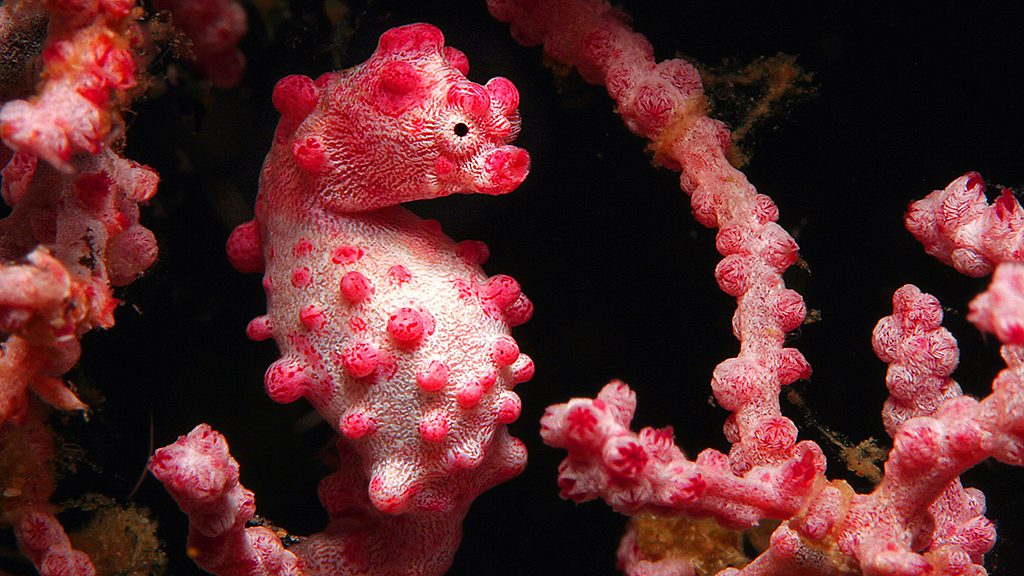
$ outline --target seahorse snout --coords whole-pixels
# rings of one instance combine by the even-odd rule
[[[524,149],[506,144],[482,155],[482,170],[475,173],[479,175],[475,180],[474,185],[478,192],[486,194],[497,195],[510,192],[520,185],[529,173],[530,160],[528,152]]]

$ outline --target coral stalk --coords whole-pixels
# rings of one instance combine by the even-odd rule
[[[711,385],[719,405],[732,412],[724,431],[733,445],[722,480],[711,472],[707,449],[691,464],[671,442],[671,431],[627,430],[636,400],[622,384],[608,385],[595,400],[578,399],[549,408],[541,427],[546,442],[570,451],[559,472],[563,495],[579,501],[602,496],[617,510],[631,514],[642,511],[715,517],[721,524],[742,529],[774,514],[785,521],[773,532],[767,550],[743,568],[728,568],[719,574],[957,574],[982,572],[981,557],[994,544],[994,528],[983,516],[984,500],[979,491],[962,489],[957,477],[989,456],[1017,465],[1013,452],[998,448],[1000,441],[1013,446],[1020,436],[1009,407],[1021,393],[1012,375],[982,402],[961,396],[958,385],[947,378],[959,359],[955,340],[940,327],[941,311],[936,300],[909,285],[896,294],[894,315],[880,322],[874,338],[880,357],[891,363],[888,380],[893,396],[887,404],[885,422],[895,441],[881,482],[871,494],[857,495],[843,482],[824,480],[824,457],[813,442],[796,443],[796,425],[779,413],[779,388],[811,372],[801,353],[783,346],[786,334],[802,324],[806,311],[802,298],[784,285],[780,274],[797,260],[797,244],[776,222],[779,213],[771,200],[757,192],[726,158],[730,137],[724,125],[708,117],[697,70],[679,59],[656,63],[646,39],[629,29],[627,16],[600,0],[566,0],[539,5],[525,0],[489,0],[492,16],[511,23],[513,36],[525,45],[542,44],[547,57],[576,68],[586,81],[604,85],[630,131],[649,139],[657,162],[682,173],[680,182],[701,225],[719,228],[715,246],[724,257],[714,272],[720,288],[738,299],[732,330],[740,342],[740,355],[717,365]],[[967,211],[963,226],[924,240],[944,261],[968,261],[954,250],[959,237],[972,244],[976,270],[986,266],[981,251],[1009,254],[1009,249],[991,248],[992,238],[1015,239],[1020,208],[1006,195],[986,211],[984,199],[962,200],[949,210],[958,217]],[[628,534],[620,549],[620,560],[629,574],[688,574],[691,568],[675,558],[649,559]],[[759,511],[740,523],[732,515],[773,486],[794,490],[794,507]],[[983,326],[994,324],[986,307],[1018,300],[1004,288],[1017,285],[1009,272],[975,308],[973,316]],[[933,206],[957,201],[932,198],[916,206],[907,227],[927,235],[941,217]],[[701,499],[714,494],[713,485],[740,481],[742,486],[709,507]],[[950,186],[961,197],[981,194],[974,178],[966,177]],[[1001,334],[1012,334],[1020,324],[1012,313]]]
[[[136,64],[132,50],[140,41],[140,32],[133,14],[134,2],[126,0],[108,0],[87,2],[55,1],[38,2],[50,15],[47,39],[42,52],[43,66],[38,94],[26,100],[8,101],[0,111],[0,136],[11,149],[34,154],[66,173],[74,172],[71,159],[74,154],[97,154],[108,141],[120,120],[120,110],[130,101],[126,91],[136,85]],[[33,0],[17,0],[12,10],[38,10]]]

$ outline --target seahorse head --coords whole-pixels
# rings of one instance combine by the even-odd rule
[[[288,155],[307,184],[305,193],[317,195],[322,206],[329,211],[350,212],[376,209],[408,201],[464,193],[504,194],[516,188],[527,175],[530,160],[527,151],[509,144],[519,134],[518,93],[511,81],[497,76],[482,86],[467,79],[468,61],[460,51],[444,45],[443,35],[436,27],[426,24],[413,24],[389,30],[382,35],[375,53],[363,64],[313,80],[303,76],[290,76],[280,80],[274,91],[274,103],[282,115],[274,148]]]

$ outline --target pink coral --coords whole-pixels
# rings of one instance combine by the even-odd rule
[[[118,301],[113,297],[110,286],[129,284],[155,261],[157,249],[153,234],[138,223],[140,203],[145,203],[155,194],[158,177],[152,170],[106,150],[98,156],[83,156],[75,162],[76,173],[69,177],[24,152],[15,155],[3,172],[3,197],[13,209],[9,216],[0,221],[0,254],[7,261],[24,259],[24,264],[11,264],[0,267],[0,328],[9,335],[0,358],[0,422],[19,417],[27,405],[26,389],[30,388],[46,401],[62,409],[82,409],[86,408],[59,379],[79,360],[81,335],[94,328],[113,326],[113,311]]]
[[[381,36],[376,53],[362,65],[313,80],[303,76],[286,76],[276,86],[272,100],[282,117],[263,171],[255,221],[239,226],[228,241],[228,257],[241,272],[263,271],[269,313],[252,321],[247,332],[253,340],[275,339],[283,355],[266,370],[265,390],[277,403],[306,398],[339,433],[343,469],[321,481],[320,496],[332,519],[327,531],[310,537],[296,551],[307,573],[440,574],[446,570],[458,541],[459,524],[470,503],[479,493],[519,473],[525,465],[525,448],[504,429],[519,416],[521,401],[511,388],[533,376],[533,364],[507,332],[530,317],[533,307],[512,277],[486,276],[480,268],[488,250],[478,242],[456,244],[442,233],[437,222],[421,220],[396,204],[468,191],[499,195],[513,190],[527,175],[529,154],[508,144],[519,133],[518,94],[510,81],[496,77],[483,86],[467,81],[468,61],[458,50],[444,46],[440,30],[420,23],[393,29]],[[158,451],[154,471],[165,483],[188,469],[189,461],[167,449]],[[206,562],[206,544],[198,561],[205,569],[225,575],[217,563]],[[209,510],[183,504],[185,510],[201,518]]]
[[[158,451],[151,460],[150,467],[154,475],[161,480],[184,512],[190,515],[190,547],[196,551],[194,559],[207,570],[222,575],[250,575],[283,576],[300,574],[296,557],[282,548],[280,539],[265,527],[245,527],[255,514],[254,495],[239,484],[239,468],[237,462],[230,456],[225,438],[207,425],[200,425],[173,444]]]
[[[962,273],[974,277],[989,275],[997,264],[1008,261],[1021,262],[1024,258],[1024,212],[1010,189],[1003,189],[997,199],[990,205],[985,196],[985,183],[978,172],[970,172],[956,179],[943,189],[934,191],[925,198],[911,204],[906,220],[906,227],[921,242],[927,253],[952,266]]]
[[[627,427],[636,403],[631,392],[618,382],[605,387],[595,400],[575,399],[548,409],[541,431],[547,443],[569,450],[558,477],[563,496],[579,500],[602,497],[615,509],[632,515],[640,511],[713,517],[727,527],[746,528],[772,516],[785,520],[773,533],[767,549],[742,569],[728,568],[719,574],[982,574],[981,559],[994,543],[994,527],[984,516],[984,496],[959,484],[959,474],[990,456],[1017,465],[1020,435],[1014,406],[1024,394],[1011,361],[1002,385],[981,402],[960,395],[959,387],[947,378],[959,359],[955,340],[940,327],[941,311],[936,300],[907,285],[894,297],[894,314],[876,327],[875,349],[890,365],[888,383],[893,395],[884,415],[894,442],[881,482],[871,494],[857,495],[843,482],[825,482],[822,451],[811,441],[796,442],[796,426],[778,411],[779,388],[811,373],[800,352],[782,346],[786,334],[802,325],[806,310],[801,296],[784,286],[780,274],[797,260],[797,244],[776,222],[779,213],[771,199],[759,194],[725,158],[730,139],[725,125],[707,117],[699,75],[681,59],[655,63],[651,45],[628,27],[628,17],[601,0],[564,0],[546,4],[543,12],[528,0],[489,0],[492,15],[511,24],[514,37],[526,45],[542,44],[548,57],[577,68],[585,79],[605,86],[630,130],[649,139],[660,163],[682,172],[680,183],[700,224],[719,229],[715,245],[724,257],[714,271],[720,288],[738,301],[732,331],[740,342],[740,354],[715,367],[711,384],[719,405],[733,412],[726,424],[726,437],[734,445],[729,457],[707,449],[691,464],[673,444],[670,432],[645,429],[633,434]],[[987,263],[962,266],[952,246],[960,240],[998,254],[1015,254],[1020,207],[1007,193],[988,211],[976,176],[968,175],[945,190],[952,199],[931,198],[917,207],[907,225],[926,234],[942,228],[935,221],[952,222],[946,237],[926,239],[930,251],[962,268],[981,270]],[[971,319],[1013,340],[1019,322],[1015,313],[998,329],[990,318],[1002,316],[1018,302],[1021,281],[1008,270],[976,304]],[[687,574],[690,569],[675,558],[653,559],[625,540],[620,555],[628,573]],[[716,486],[738,485],[715,503]]]
[[[245,68],[245,57],[236,45],[247,31],[246,15],[242,6],[233,0],[198,1],[194,0],[158,0],[153,3],[156,10],[171,10],[174,24],[182,30],[191,41],[191,56],[202,73],[218,87],[225,88],[237,85],[241,79]]]
[[[43,60],[42,83],[36,95],[28,99],[8,101],[0,111],[0,136],[11,149],[30,153],[43,159],[65,172],[72,172],[71,156],[82,153],[95,154],[107,143],[120,120],[120,109],[128,101],[126,91],[136,85],[136,64],[133,49],[140,41],[140,32],[132,14],[134,3],[128,0],[58,1],[19,0],[11,3],[14,11],[39,9],[32,4],[40,4],[50,13],[49,31],[42,55]]]
[[[1015,345],[1024,345],[1024,267],[1019,263],[1010,263],[999,266],[996,270],[991,285],[987,291],[979,296],[971,303],[969,319],[984,331],[993,333],[1004,343]]]
[[[815,364],[815,381],[785,390],[829,429],[857,436],[885,435],[877,416],[884,364],[864,360],[874,321],[898,284],[911,279],[941,298],[946,307],[919,290],[901,289],[876,346],[891,364],[888,425],[926,415],[960,389],[949,373],[953,349],[936,310],[943,310],[964,354],[957,378],[969,394],[985,394],[984,375],[973,374],[986,342],[958,326],[966,315],[961,306],[982,284],[955,278],[923,257],[897,224],[909,191],[922,189],[919,179],[968,163],[1017,181],[1021,151],[1014,90],[998,89],[1014,66],[1021,23],[980,5],[925,12],[897,5],[870,11],[853,4],[786,10],[776,5],[625,3],[655,45],[678,45],[708,65],[717,57],[795,51],[815,74],[821,91],[813,101],[790,110],[786,128],[763,135],[749,175],[785,209],[780,222],[799,240],[805,263],[787,270],[786,283],[802,292],[821,319],[786,336],[786,347],[798,346]],[[411,19],[438,18],[449,34],[517,79],[530,120],[524,137],[537,160],[524,194],[502,201],[432,202],[412,209],[440,215],[452,237],[487,237],[500,243],[501,268],[519,270],[545,311],[515,337],[541,361],[551,382],[532,391],[517,433],[531,443],[539,405],[579,395],[596,380],[626,373],[643,400],[636,421],[673,421],[686,454],[696,455],[720,423],[704,386],[716,360],[737,354],[728,324],[732,301],[710,289],[713,264],[702,259],[709,234],[685,217],[687,197],[672,192],[667,173],[653,171],[595,91],[562,81],[557,99],[531,51],[516,49],[481,9],[376,2],[353,14],[353,47],[385,27]],[[291,2],[287,24],[247,46],[254,70],[230,107],[202,105],[195,124],[204,145],[216,134],[217,154],[195,154],[170,124],[189,124],[164,112],[190,100],[188,93],[141,106],[129,139],[164,176],[164,196],[151,216],[163,243],[159,274],[117,295],[143,314],[87,342],[86,363],[71,380],[99,376],[109,399],[86,429],[113,416],[142,421],[152,409],[156,435],[170,440],[200,419],[217,418],[244,466],[242,482],[260,493],[261,512],[292,525],[317,523],[319,514],[284,486],[305,470],[327,427],[294,433],[304,404],[280,409],[245,384],[272,344],[248,345],[238,329],[263,302],[216,257],[225,222],[240,222],[243,203],[232,199],[234,182],[247,183],[261,137],[251,137],[270,117],[268,83],[286,73],[323,67],[344,39],[343,26],[327,32],[309,14],[323,18],[321,5]],[[610,573],[618,520],[592,507],[570,514],[551,487],[556,451],[530,447],[535,463],[522,479],[490,493],[465,524],[469,548],[457,556],[450,573]],[[981,515],[985,502],[973,490],[941,520],[944,495],[926,511],[885,507],[882,498],[863,498],[848,543],[868,533],[884,545],[852,546],[838,570],[855,573],[855,554],[907,558],[919,552],[939,570],[977,573],[981,554],[995,574],[1016,570],[1020,502],[1011,493],[1022,471],[995,466],[964,478],[970,484],[988,486],[991,519],[999,524],[1002,546],[986,554],[992,527]],[[834,549],[803,545],[807,535],[840,534],[835,513],[854,494],[826,485],[804,515],[777,531],[763,560],[747,569],[775,573],[811,573],[835,565]],[[0,100],[29,97],[35,81],[31,57],[46,38],[45,27],[30,19],[0,49]],[[25,278],[55,301],[63,289],[48,270],[35,269],[44,252],[9,262],[11,304],[26,305]],[[690,561],[644,557],[640,534],[619,547],[625,567],[641,575],[689,573]],[[656,467],[620,428],[622,443],[610,443],[610,472],[645,480]],[[144,430],[118,418],[119,438],[111,447],[126,478],[138,472],[130,454],[144,452]],[[373,509],[360,471],[344,467],[357,476],[335,500],[362,519]],[[993,328],[1015,310],[1012,280],[976,312]],[[1008,347],[996,392],[1012,407],[1020,380],[1020,352]],[[354,377],[369,377],[379,364],[378,348],[360,344],[341,356]],[[174,561],[188,563],[173,526],[177,509],[160,516]],[[888,499],[934,483],[925,476],[906,475],[886,492]],[[347,295],[373,299],[371,279],[359,273],[343,283]],[[817,424],[783,402],[783,412],[801,426],[800,438],[816,438]],[[158,507],[173,503],[149,481],[135,497]],[[986,401],[983,411],[1013,429],[1015,412]],[[1015,435],[998,433],[990,439],[1007,456],[1020,449]],[[380,529],[361,541],[369,551],[395,541]],[[927,420],[916,438],[957,438]],[[395,314],[396,334],[415,334],[411,313]],[[419,382],[427,391],[445,384],[440,367]],[[478,261],[487,255],[479,244],[465,244],[457,252]],[[929,518],[936,524],[914,524],[906,547],[903,517]],[[327,319],[311,307],[299,319],[315,327]],[[439,438],[447,431],[432,418],[423,438]],[[248,267],[264,268],[262,250],[249,250]],[[220,153],[238,161],[226,171],[211,162]],[[318,158],[312,146],[296,156],[315,168]],[[254,321],[248,334],[265,337],[271,326]],[[174,575],[199,571],[191,565],[175,565]],[[707,84],[708,94],[726,94],[723,84]],[[937,448],[941,468],[952,461],[944,448]],[[180,185],[184,171],[204,180]],[[246,120],[226,122],[225,107]],[[886,514],[874,531],[871,513]],[[282,537],[286,547],[297,550],[295,537]],[[955,419],[971,419],[970,410],[958,410]],[[832,460],[828,477],[842,476]],[[80,421],[58,414],[53,423]],[[728,267],[725,286],[737,287]],[[0,148],[0,166],[11,156]],[[156,158],[169,147],[175,157]],[[339,554],[358,546],[332,547]]]

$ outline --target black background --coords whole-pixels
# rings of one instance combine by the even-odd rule
[[[416,213],[437,218],[454,239],[482,239],[492,248],[487,272],[513,274],[536,304],[535,317],[513,334],[536,362],[537,377],[517,390],[524,399],[523,416],[511,429],[530,449],[530,464],[524,475],[483,495],[472,508],[451,575],[616,574],[614,553],[625,520],[600,503],[576,506],[558,499],[555,478],[561,453],[541,444],[537,423],[546,405],[594,393],[610,378],[623,378],[639,392],[638,425],[674,425],[679,444],[691,455],[708,446],[727,450],[720,428],[726,413],[709,403],[711,369],[738,349],[729,327],[735,303],[714,285],[714,234],[694,222],[674,172],[652,167],[643,142],[626,131],[603,91],[573,79],[558,82],[542,64],[539,49],[519,47],[480,2],[351,2],[353,35],[333,33],[317,3],[292,2],[292,14],[269,33],[257,10],[249,5],[250,33],[243,43],[250,65],[240,88],[205,93],[196,82],[182,81],[134,108],[127,155],[156,168],[163,176],[160,192],[143,217],[160,239],[161,259],[147,276],[118,294],[124,301],[115,329],[86,336],[83,365],[69,376],[82,387],[102,391],[90,424],[66,418],[60,428],[89,454],[91,464],[65,479],[60,498],[91,489],[127,500],[150,451],[150,422],[157,447],[205,421],[226,434],[261,514],[299,534],[320,530],[325,521],[313,487],[326,470],[317,457],[331,435],[304,404],[276,406],[262,392],[262,373],[277,354],[272,344],[246,341],[244,325],[264,309],[259,277],[236,274],[224,258],[223,245],[232,227],[250,216],[259,169],[277,119],[268,98],[275,79],[294,72],[312,75],[363,61],[371,52],[381,31],[418,20],[434,23],[471,60],[470,78],[481,83],[498,74],[512,79],[521,93],[522,134],[518,141],[532,156],[531,176],[516,192],[503,197],[461,196],[413,204]],[[663,60],[679,53],[711,66],[785,52],[814,74],[816,93],[761,127],[746,146],[753,158],[745,173],[781,210],[780,223],[795,235],[810,269],[787,272],[787,279],[822,316],[793,340],[814,366],[814,378],[797,386],[815,420],[855,441],[885,437],[880,422],[885,366],[871,353],[870,332],[877,319],[890,313],[892,291],[910,281],[940,298],[964,354],[956,376],[970,395],[984,395],[1000,365],[996,345],[965,322],[966,303],[987,284],[961,276],[926,255],[901,225],[906,205],[969,170],[979,170],[991,184],[1024,184],[1020,74],[1024,20],[1005,11],[968,3],[934,3],[923,9],[809,6],[790,8],[722,2],[632,2],[622,3]],[[1024,565],[1023,470],[987,462],[964,476],[966,484],[984,488],[1001,537],[987,564],[993,574],[1016,574]],[[171,574],[198,573],[184,554],[185,521],[157,482],[148,477],[131,499],[154,509],[171,557]],[[830,455],[830,476],[849,478],[825,440],[801,411],[783,400],[783,410]]]

